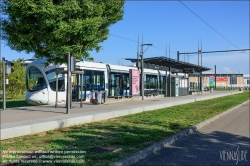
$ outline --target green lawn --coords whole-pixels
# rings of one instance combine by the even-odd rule
[[[209,100],[180,105],[162,109],[135,114],[98,122],[81,125],[68,128],[64,128],[57,130],[45,132],[33,135],[25,136],[1,141],[1,150],[10,151],[37,151],[41,150],[54,152],[53,156],[66,157],[70,154],[75,155],[77,154],[72,152],[67,154],[55,153],[55,151],[61,151],[63,152],[76,150],[77,151],[87,151],[81,154],[79,158],[72,157],[73,162],[80,161],[78,162],[84,161],[86,166],[95,165],[108,165],[132,154],[153,144],[209,118],[241,103],[250,99],[249,93],[245,92],[243,93],[237,94]],[[40,161],[49,161],[54,162],[59,159],[44,159]],[[112,152],[113,150],[121,148],[121,150],[117,152]],[[77,164],[70,164],[68,163],[64,165],[79,165]],[[58,165],[56,164],[48,164],[51,165]]]
[[[239,88],[237,87],[215,87],[217,88],[213,90],[221,90],[226,91],[235,90],[239,90]]]
[[[21,107],[30,106],[32,106],[25,101],[25,96],[21,95],[23,96],[18,96],[16,100],[12,100],[11,98],[7,97],[6,98],[6,108]],[[0,98],[0,107],[2,110],[2,101],[3,103],[2,99],[2,95]]]
[[[6,103],[6,108],[21,107],[28,106],[32,106],[29,104],[24,100],[7,100]],[[0,108],[2,108],[2,100],[0,103]]]

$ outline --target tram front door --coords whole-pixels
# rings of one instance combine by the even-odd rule
[[[112,73],[110,78],[111,80],[110,92],[110,96],[122,96],[123,94],[123,86],[122,88],[123,83],[123,79],[122,74],[118,73]]]
[[[82,74],[78,74],[77,81],[77,87],[76,85],[77,93],[77,101],[83,99],[81,100],[85,101],[90,99],[90,91],[87,95],[86,87],[84,83],[84,78]]]

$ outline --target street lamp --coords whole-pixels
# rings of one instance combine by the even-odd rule
[[[141,44],[141,56],[140,54],[141,60],[141,90],[142,100],[144,100],[144,68],[143,55],[149,47],[150,46],[152,46],[152,44]],[[144,51],[143,50],[143,46],[148,46],[145,51]]]

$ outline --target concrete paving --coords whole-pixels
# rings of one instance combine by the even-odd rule
[[[54,108],[54,106],[40,106],[24,107],[9,109],[1,111],[1,140],[7,139],[15,137],[47,131],[65,127],[103,120],[117,117],[132,114],[139,113],[145,111],[149,111],[181,104],[210,99],[243,92],[241,91],[215,91],[212,93],[207,93],[192,95],[177,97],[169,97],[163,98],[155,97],[145,98],[145,100],[134,100],[123,102],[118,102],[112,103],[108,102],[100,105],[92,105],[89,103],[84,103],[82,108],[79,103],[73,103],[72,108],[70,111],[70,114],[66,114],[66,109],[63,105],[58,108]]]

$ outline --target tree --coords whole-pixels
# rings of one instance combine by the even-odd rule
[[[12,73],[8,75],[9,84],[6,85],[6,88],[8,96],[13,99],[18,99],[16,98],[20,95],[23,95],[24,97],[26,88],[25,85],[25,67],[22,65],[23,59],[19,59],[17,60],[12,61],[13,64],[12,69]]]
[[[124,0],[2,0],[1,4],[2,8],[3,14],[8,16],[3,18],[1,28],[2,34],[1,38],[6,41],[8,46],[12,49],[18,51],[24,51],[28,53],[34,52],[36,58],[47,58],[48,62],[59,63],[65,63],[67,59],[67,54],[69,53],[79,59],[88,60],[93,60],[88,53],[93,50],[99,51],[101,47],[100,43],[107,39],[109,31],[109,26],[115,23],[123,18],[123,12]]]

